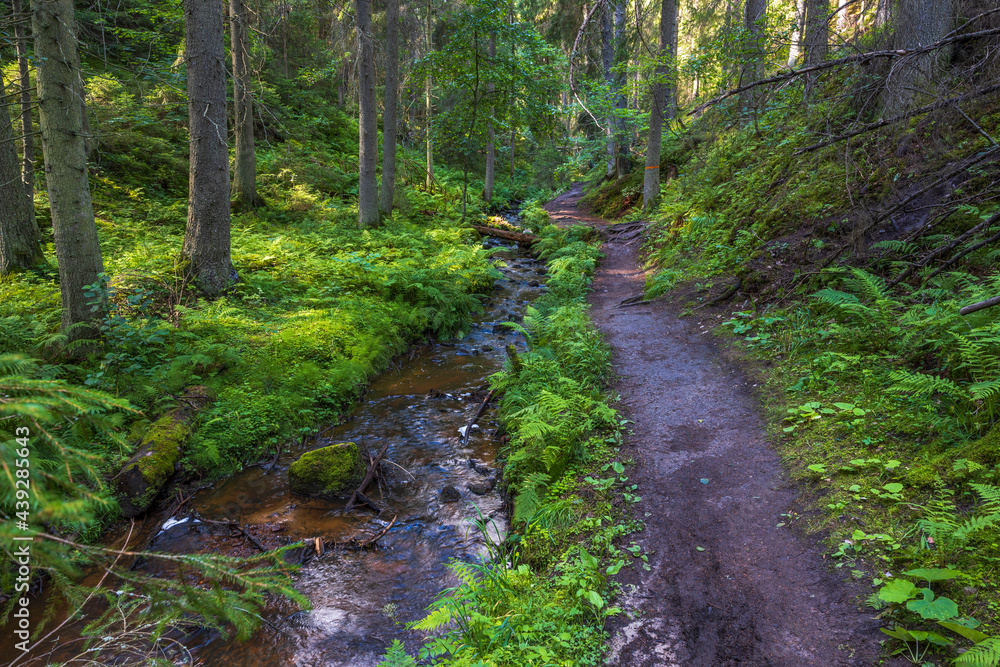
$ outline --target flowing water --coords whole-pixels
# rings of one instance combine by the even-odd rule
[[[206,519],[240,521],[269,547],[316,536],[338,541],[375,534],[395,518],[393,528],[379,540],[377,549],[365,551],[331,551],[308,562],[297,576],[296,587],[311,599],[312,610],[299,612],[272,610],[267,623],[250,641],[241,643],[201,635],[188,643],[200,664],[249,667],[286,665],[363,667],[376,664],[393,638],[407,636],[393,622],[419,619],[441,590],[456,583],[447,566],[452,559],[478,559],[484,554],[483,538],[472,522],[482,513],[495,533],[504,533],[506,520],[500,496],[491,483],[496,471],[497,442],[492,436],[497,426],[487,410],[464,445],[460,430],[473,417],[486,394],[488,376],[500,369],[508,343],[524,350],[524,337],[501,323],[521,318],[525,306],[544,289],[543,264],[505,248],[496,254],[503,275],[484,309],[464,339],[432,344],[376,380],[348,420],[301,447],[285,452],[271,471],[265,466],[252,466],[196,496],[192,502],[197,514]],[[304,451],[336,442],[352,441],[375,453],[388,439],[391,477],[386,484],[368,494],[383,510],[378,516],[365,506],[344,515],[344,503],[305,498],[288,493],[287,466]],[[172,521],[149,545],[152,550],[190,553],[220,549],[244,538],[228,536],[195,519]],[[450,484],[462,494],[458,502],[443,501],[440,491]]]

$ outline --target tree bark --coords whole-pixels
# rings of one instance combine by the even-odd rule
[[[396,162],[397,124],[399,25],[399,0],[387,0],[386,25],[386,60],[383,129],[382,187],[380,192],[379,207],[383,215],[391,215],[393,208]]]
[[[32,198],[23,188],[16,150],[14,133],[6,103],[0,106],[0,277],[5,275],[45,263],[40,245]],[[0,77],[0,96],[5,96],[6,89],[5,82]]]
[[[25,25],[30,19],[24,14],[22,0],[12,0],[14,19],[14,28],[16,51],[19,70],[20,101],[21,109],[22,155],[22,167],[21,176],[25,190],[29,198],[33,200],[34,192],[34,162],[35,158],[34,141],[34,132],[31,103],[31,86],[27,53],[28,44]]]
[[[244,0],[230,0],[231,46],[233,73],[235,132],[235,162],[233,174],[232,193],[238,208],[253,209],[264,204],[256,189],[256,162],[254,132],[253,101],[250,88],[250,60],[248,38],[247,8]]]
[[[429,72],[425,81],[425,130],[426,152],[426,190],[430,192],[433,185],[433,153],[432,120],[433,106],[432,91],[433,79]],[[427,0],[425,19],[425,27],[426,49],[428,56],[431,52],[432,0]]]
[[[787,62],[788,68],[794,68],[798,61],[802,53],[803,47],[803,37],[805,29],[806,0],[796,0],[795,24],[790,39],[789,56]]]
[[[495,91],[495,83],[491,80],[488,85],[488,91],[491,102],[490,109],[490,115],[487,122],[487,134],[486,157],[484,185],[484,200],[487,204],[491,203],[494,188],[495,172],[495,134],[493,124],[493,116],[495,112],[495,107],[492,102]],[[491,33],[488,45],[488,51],[491,62],[496,58],[496,51],[495,35]]]
[[[184,0],[185,28],[185,56],[188,80],[190,152],[188,216],[182,256],[189,263],[188,270],[196,279],[200,288],[210,296],[218,295],[237,279],[231,260],[230,229],[230,179],[227,122],[223,0]]]
[[[103,266],[90,192],[85,144],[83,90],[76,37],[73,0],[32,0],[32,29],[35,45],[37,89],[45,170],[59,273],[62,305],[62,328],[71,340],[93,338],[97,332],[90,326],[73,326],[92,321],[100,313],[91,308],[83,287],[96,283]]]
[[[359,159],[359,223],[361,227],[374,227],[379,225],[378,195],[376,171],[378,152],[375,83],[374,48],[372,30],[371,0],[356,0],[356,16],[359,45]]]
[[[816,65],[826,60],[828,52],[829,32],[827,20],[830,13],[830,0],[806,0],[806,14],[804,47],[806,54],[806,66]],[[805,84],[805,99],[809,100],[812,96],[812,90],[815,85],[818,74],[814,73],[806,75]]]
[[[652,104],[647,145],[643,192],[643,208],[647,213],[656,201],[660,190],[660,163],[662,128],[664,119],[673,118],[676,110],[675,101],[676,97],[675,88],[672,84],[664,81],[671,73],[675,53],[678,0],[662,0],[659,30],[659,52],[655,79],[652,89]]]
[[[626,72],[622,69],[614,73],[614,87],[616,112],[614,118],[615,142],[616,151],[615,158],[616,175],[619,180],[623,178],[631,171],[631,161],[627,129],[626,115],[628,107],[628,102],[625,94]],[[618,0],[615,6],[615,17],[614,62],[619,68],[623,68],[629,58],[626,52],[626,20],[627,16],[625,0]]]
[[[614,56],[613,47],[613,30],[612,9],[609,0],[596,0],[602,3],[601,10],[601,55],[605,85],[610,97],[614,88],[613,61]],[[607,144],[607,177],[610,178],[616,174],[616,161],[617,149],[615,145],[614,120],[614,114],[612,110],[607,116],[606,128]]]
[[[932,44],[945,36],[951,29],[955,19],[953,0],[897,0],[891,3],[891,17],[893,28],[891,49],[904,50]],[[935,79],[941,64],[951,58],[952,48],[944,48],[913,59],[902,60],[893,67],[888,77],[888,88],[884,103],[888,113],[898,113],[914,105],[919,89],[926,89]]]
[[[744,8],[743,25],[747,35],[745,46],[743,50],[743,58],[749,58],[741,67],[740,85],[761,78],[765,59],[761,43],[765,27],[765,18],[768,0],[745,0]],[[741,107],[757,109],[758,93],[755,89],[741,95]]]

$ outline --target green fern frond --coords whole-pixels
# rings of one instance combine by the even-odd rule
[[[964,653],[960,655],[954,660],[954,664],[964,667],[997,667],[1000,663],[1000,637],[992,637],[977,644]]]

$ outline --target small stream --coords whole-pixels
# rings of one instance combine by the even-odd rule
[[[504,275],[465,338],[429,345],[375,380],[348,420],[301,447],[285,451],[272,470],[255,465],[198,494],[192,502],[197,514],[207,519],[236,520],[250,527],[268,547],[314,537],[340,541],[374,535],[396,517],[394,526],[371,551],[332,551],[307,563],[296,577],[296,586],[312,601],[312,611],[271,610],[267,624],[248,642],[227,641],[217,636],[195,635],[187,644],[202,665],[364,667],[376,664],[393,639],[408,636],[414,649],[414,637],[393,624],[419,619],[441,590],[457,583],[447,568],[451,559],[479,559],[484,552],[483,539],[471,522],[482,512],[498,534],[507,530],[501,497],[490,481],[496,473],[498,444],[492,436],[498,426],[488,410],[463,446],[460,431],[475,413],[488,391],[488,376],[500,369],[508,343],[524,350],[525,338],[501,323],[521,318],[525,306],[544,290],[544,265],[502,245],[494,255]],[[379,516],[364,506],[345,516],[342,503],[292,496],[288,491],[286,468],[304,451],[336,442],[355,441],[364,450],[377,451],[388,439],[389,483],[367,494],[383,509]],[[215,551],[242,539],[191,520],[171,521],[149,546],[151,550],[188,553]],[[461,493],[461,500],[446,503],[440,491],[450,484]]]

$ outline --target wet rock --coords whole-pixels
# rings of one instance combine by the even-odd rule
[[[470,467],[478,473],[485,476],[491,476],[494,474],[494,470],[487,466],[474,459],[469,458],[469,463]]]
[[[439,492],[439,498],[444,502],[450,503],[459,501],[462,497],[460,491],[451,485],[447,485]]]
[[[481,347],[481,352],[490,352],[494,351],[495,347],[488,345]]]
[[[470,492],[480,496],[485,495],[493,491],[497,483],[497,478],[495,477],[484,483],[469,484],[467,487]]]
[[[288,475],[291,492],[303,495],[325,498],[345,498],[361,483],[366,472],[366,467],[356,444],[352,442],[335,444],[305,453],[288,468]]]
[[[540,286],[540,282],[537,280],[532,280],[528,283],[530,287],[536,288]]]

